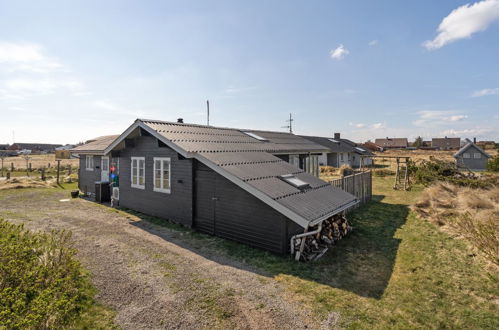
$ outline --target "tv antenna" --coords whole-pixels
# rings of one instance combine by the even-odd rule
[[[209,126],[210,116],[209,101],[209,100],[206,101],[207,105],[207,126]]]
[[[292,122],[295,120],[292,118],[292,114],[290,113],[289,115],[289,119],[285,121],[289,123],[289,124],[285,126],[282,126],[282,128],[285,128],[289,129],[289,133],[293,133],[292,128]]]

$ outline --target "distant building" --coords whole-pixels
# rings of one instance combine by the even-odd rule
[[[451,138],[446,137],[442,138],[433,138],[431,144],[432,147],[439,150],[446,150],[459,149],[461,145],[461,140],[458,136],[458,138]]]
[[[383,149],[394,148],[404,149],[408,147],[408,139],[406,138],[385,138],[375,139],[375,144]]]
[[[454,155],[458,168],[474,170],[478,171],[487,169],[488,158],[492,157],[484,151],[472,141],[466,138],[466,144]]]
[[[495,141],[480,141],[476,142],[476,145],[479,146],[484,149],[494,149],[496,145]]]
[[[9,144],[0,144],[0,150],[7,150],[9,146]]]
[[[23,150],[31,150],[32,153],[37,153],[44,152],[51,153],[55,151],[55,149],[62,146],[61,144],[50,144],[30,143],[15,143],[8,147],[8,150],[16,151]]]

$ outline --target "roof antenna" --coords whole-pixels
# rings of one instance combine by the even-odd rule
[[[285,128],[289,129],[289,133],[293,133],[292,128],[292,122],[295,120],[292,118],[292,114],[290,113],[289,115],[289,119],[285,121],[289,123],[289,124],[285,126],[282,126],[282,128]]]
[[[209,100],[206,101],[207,105],[207,126],[211,125],[210,124],[210,113],[209,104]]]

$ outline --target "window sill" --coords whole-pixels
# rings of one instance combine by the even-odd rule
[[[166,189],[154,188],[153,191],[156,192],[165,193],[170,194],[171,193],[171,189]]]
[[[131,187],[134,188],[140,189],[144,190],[145,188],[145,184],[144,186],[138,185],[133,185],[132,183]]]
[[[91,168],[87,168],[84,170],[88,171],[92,171],[95,169]]]

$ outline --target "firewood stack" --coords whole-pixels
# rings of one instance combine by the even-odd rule
[[[320,232],[314,235],[296,239],[295,242],[295,251],[299,251],[303,240],[305,239],[305,242],[303,250],[300,255],[300,260],[309,261],[313,261],[318,259],[325,254],[328,249],[352,230],[352,228],[344,214],[338,214],[326,220],[322,224],[322,228]]]

